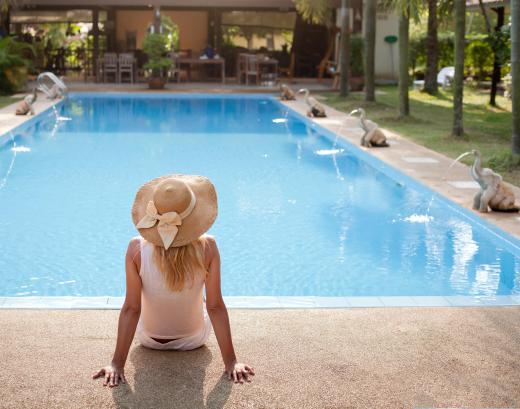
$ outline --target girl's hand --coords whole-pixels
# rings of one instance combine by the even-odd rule
[[[225,372],[227,375],[229,380],[233,380],[236,383],[243,383],[244,381],[251,382],[252,378],[255,374],[254,369],[246,364],[240,363],[235,363],[225,368]]]
[[[107,386],[114,387],[119,385],[119,379],[123,384],[126,383],[126,379],[124,375],[124,368],[112,364],[103,368],[96,372],[92,375],[93,379],[100,378],[98,377],[104,376],[103,386]]]

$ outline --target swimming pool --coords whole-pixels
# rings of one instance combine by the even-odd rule
[[[214,181],[219,197],[219,216],[210,233],[217,237],[223,260],[223,293],[228,296],[308,296],[331,297],[368,296],[475,296],[485,299],[520,294],[519,241],[489,225],[355,147],[310,122],[268,96],[165,94],[78,94],[71,95],[59,108],[59,116],[70,119],[57,122],[53,111],[3,137],[0,152],[0,195],[0,240],[2,244],[0,296],[120,296],[124,294],[124,255],[127,241],[136,234],[130,219],[130,209],[136,189],[145,181],[166,173],[205,174]]]

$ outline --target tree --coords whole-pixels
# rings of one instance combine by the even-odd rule
[[[512,87],[512,150],[514,154],[520,154],[520,60],[520,0],[511,0],[511,65]]]
[[[399,95],[399,114],[400,118],[408,116],[410,112],[409,105],[409,53],[409,22],[411,16],[415,21],[419,21],[419,13],[422,4],[422,0],[383,0],[382,6],[387,9],[393,9],[399,14],[399,31],[398,35],[399,57],[399,77],[398,81]]]
[[[438,92],[437,76],[438,68],[438,29],[437,0],[428,0],[428,18],[426,44],[426,68],[424,89],[428,94],[433,95]]]
[[[402,118],[408,116],[410,112],[409,105],[409,28],[410,8],[409,4],[407,4],[399,10],[399,76],[398,80],[399,98],[399,116]]]
[[[464,134],[463,121],[463,96],[464,74],[464,58],[465,36],[465,26],[466,0],[454,0],[455,28],[454,60],[454,65],[455,69],[453,85],[453,113],[454,111],[452,134],[454,136],[461,136]]]
[[[363,18],[364,40],[364,63],[365,85],[365,101],[375,101],[375,50],[376,26],[377,0],[364,0]]]
[[[340,96],[344,97],[348,96],[349,92],[349,74],[350,56],[350,52],[349,48],[350,42],[349,21],[348,8],[347,0],[341,0],[341,20],[340,65]]]
[[[488,14],[482,0],[479,0],[479,6],[485,22],[485,25],[488,36],[487,40],[493,51],[493,66],[492,81],[490,93],[490,100],[489,104],[496,107],[496,96],[497,90],[501,77],[501,68],[504,58],[505,50],[507,50],[507,42],[503,34],[502,29],[504,22],[505,13],[504,12],[504,7],[498,7],[491,9],[497,13],[497,23],[493,32],[492,29]]]

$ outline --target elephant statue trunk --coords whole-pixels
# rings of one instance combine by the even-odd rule
[[[480,191],[475,195],[473,203],[473,208],[481,212],[488,212],[489,210],[505,212],[518,212],[520,208],[515,205],[515,197],[513,192],[503,181],[502,176],[488,168],[482,168],[482,157],[480,151],[476,150],[472,150],[475,159],[471,168],[471,175],[476,182],[480,185]]]

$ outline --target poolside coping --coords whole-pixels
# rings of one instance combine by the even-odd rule
[[[520,306],[520,295],[478,296],[456,296],[369,296],[345,297],[295,296],[225,296],[224,300],[228,308],[235,309],[317,309],[327,308],[408,307],[478,307],[501,306]],[[0,297],[0,309],[116,309],[120,309],[124,301],[124,297],[104,296],[89,297],[75,296],[54,296],[38,297],[25,296],[27,297]]]

